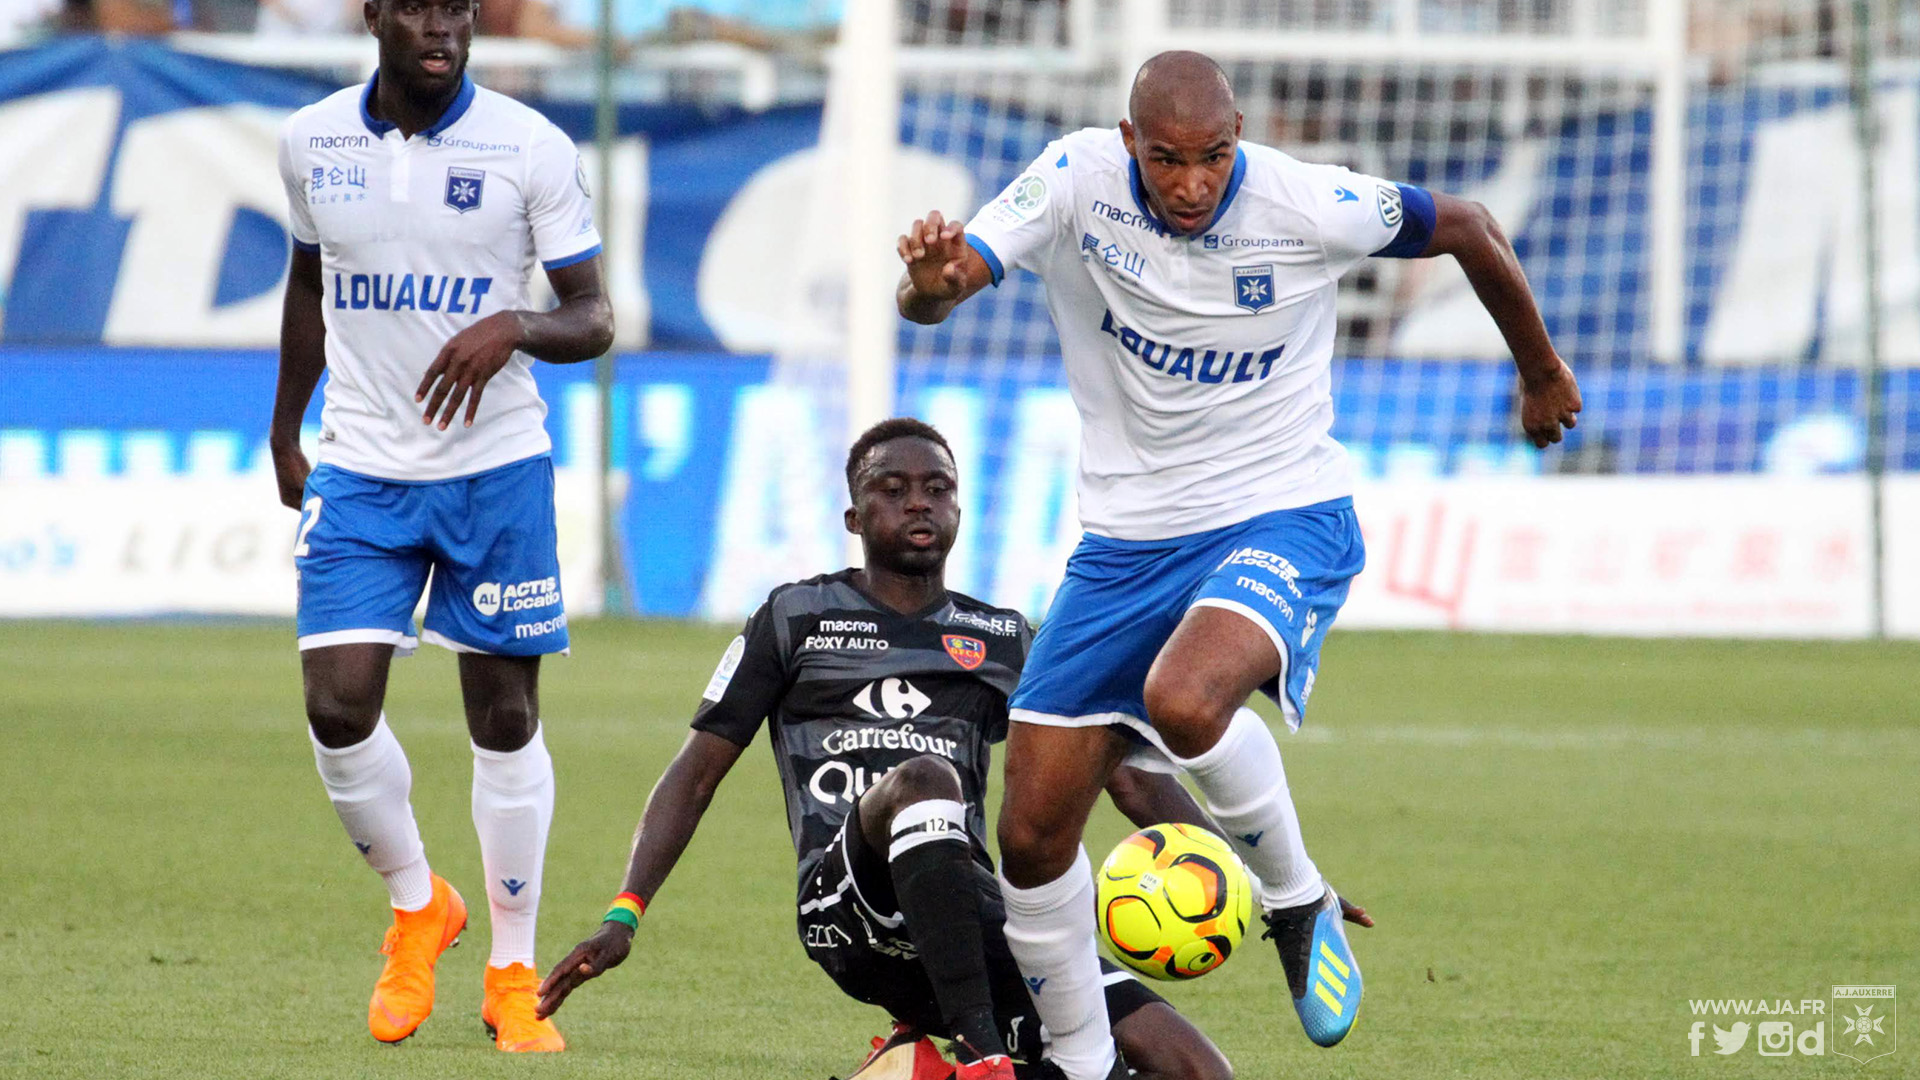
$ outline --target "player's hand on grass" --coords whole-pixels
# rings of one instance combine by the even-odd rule
[[[1375,921],[1364,908],[1351,902],[1343,896],[1338,898],[1341,905],[1344,920],[1366,928],[1371,928],[1375,925]]]
[[[298,443],[287,445],[273,445],[271,454],[280,501],[284,506],[297,510],[301,508],[306,481],[311,470],[308,460]]]
[[[916,220],[906,233],[898,238],[897,251],[904,264],[915,292],[928,300],[941,301],[956,299],[963,293],[966,281],[966,254],[968,247],[962,222],[947,222],[938,211],[933,211],[924,219]]]
[[[1538,449],[1562,441],[1562,430],[1574,428],[1583,404],[1575,376],[1567,365],[1556,357],[1552,368],[1543,375],[1524,377],[1521,410],[1522,428]]]
[[[517,313],[501,311],[482,319],[461,331],[445,344],[425,373],[416,392],[416,403],[425,402],[423,422],[433,424],[438,413],[438,430],[445,430],[458,414],[462,402],[466,402],[465,426],[473,425],[485,385],[507,364],[523,340],[523,328]]]
[[[545,978],[538,989],[539,999],[535,1014],[543,1019],[553,1015],[575,988],[623,962],[629,954],[634,931],[619,923],[605,922],[594,934],[574,948]]]

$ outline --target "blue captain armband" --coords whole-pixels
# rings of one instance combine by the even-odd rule
[[[1380,187],[1377,196],[1382,220],[1390,225],[1398,223],[1399,231],[1391,242],[1373,253],[1374,257],[1399,258],[1416,258],[1424,255],[1433,235],[1437,217],[1433,195],[1426,189],[1415,185],[1395,184]]]

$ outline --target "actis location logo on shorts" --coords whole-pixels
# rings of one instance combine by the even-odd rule
[[[547,577],[516,583],[484,582],[475,588],[472,595],[473,606],[485,617],[491,617],[502,611],[513,612],[547,607],[559,603],[561,598],[556,577]]]
[[[1689,1055],[1731,1057],[1757,1054],[1764,1057],[1824,1056],[1830,1053],[1863,1063],[1894,1053],[1898,1047],[1897,988],[1891,985],[1834,985],[1828,998],[1690,999],[1688,1005],[1693,1019],[1686,1034]]]

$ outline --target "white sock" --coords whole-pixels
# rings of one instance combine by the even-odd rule
[[[505,967],[516,962],[534,966],[536,925],[544,854],[553,814],[555,785],[552,764],[539,727],[531,740],[517,751],[495,752],[473,745],[472,817],[478,834],[485,871],[492,930],[491,967]]]
[[[1040,1018],[1051,1039],[1050,1057],[1070,1080],[1107,1080],[1116,1059],[1094,935],[1095,894],[1090,863],[1083,846],[1069,870],[1056,880],[1031,889],[1016,889],[1002,875],[999,880],[1006,910],[1005,934]]]
[[[1250,708],[1239,708],[1219,742],[1196,758],[1176,761],[1191,775],[1204,797],[1208,811],[1228,831],[1230,842],[1261,881],[1259,897],[1265,909],[1292,907],[1319,899],[1326,884],[1305,848],[1296,809],[1291,799],[1279,748],[1270,730]]]
[[[311,733],[317,769],[339,818],[357,848],[386,883],[393,908],[411,911],[425,907],[432,899],[432,879],[410,802],[411,770],[403,750],[387,724],[383,713],[371,735],[360,743],[338,749],[325,747]]]

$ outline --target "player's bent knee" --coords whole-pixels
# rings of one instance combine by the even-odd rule
[[[1150,722],[1170,750],[1181,758],[1196,758],[1212,747],[1225,732],[1240,701],[1218,701],[1218,695],[1201,681],[1157,667],[1149,674],[1143,697]]]
[[[331,750],[361,743],[372,734],[379,721],[381,705],[378,696],[365,693],[343,692],[335,689],[309,687],[306,696],[306,714],[315,739]]]
[[[476,744],[489,751],[509,753],[519,750],[530,742],[538,726],[538,719],[529,703],[517,694],[504,701],[498,701],[490,705],[479,715],[469,714],[470,735]]]
[[[1003,812],[997,830],[1003,872],[1009,882],[1020,888],[1033,888],[1058,879],[1070,869],[1079,849],[1080,831],[1063,827],[1053,828],[1048,823],[1022,819],[1016,820]]]
[[[958,771],[945,759],[928,754],[911,758],[890,769],[858,799],[859,826],[870,846],[879,851],[889,851],[896,816],[915,804],[937,800],[966,801]]]
[[[929,754],[911,758],[891,769],[860,798],[861,826],[877,846],[882,844],[896,814],[915,803],[931,800],[964,801],[964,791],[957,770],[945,759]]]
[[[910,801],[931,798],[961,799],[963,795],[959,774],[952,764],[939,756],[928,754],[911,758],[888,772],[883,782],[896,787],[900,797]]]

